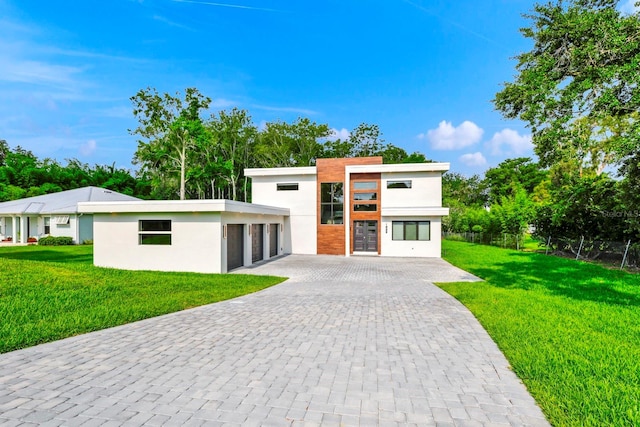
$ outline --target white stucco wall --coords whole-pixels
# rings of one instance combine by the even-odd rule
[[[186,271],[208,273],[222,272],[221,235],[220,213],[125,213],[117,214],[95,213],[94,218],[94,264],[98,266],[134,270],[179,271]],[[139,245],[138,219],[159,219],[172,221],[172,245]]]
[[[431,207],[438,207],[442,206],[441,172],[400,172],[398,173],[382,173],[381,177],[382,181],[381,201],[384,207],[406,207],[410,206]],[[387,181],[412,181],[412,188],[399,188],[387,189]]]
[[[78,220],[77,215],[70,214],[68,224],[55,224],[53,219],[56,215],[51,216],[52,219],[50,225],[51,231],[50,236],[58,236],[71,237],[74,241],[74,243],[82,243],[77,241]],[[40,231],[43,232],[44,228],[43,226]]]
[[[269,224],[277,224],[278,242],[277,255],[288,253],[285,248],[287,230],[284,215],[237,212],[185,212],[124,212],[120,213],[106,212],[93,214],[94,264],[98,266],[132,270],[181,271],[208,273],[227,273],[227,241],[224,235],[224,226],[231,224],[245,224],[243,237],[244,245],[244,266],[252,265],[252,254],[251,235],[247,232],[252,224],[263,224],[263,259],[268,259],[270,255]],[[155,220],[171,220],[171,245],[139,245],[139,220]],[[144,207],[143,201],[135,207]]]
[[[441,257],[441,217],[382,217],[380,232],[381,234],[381,256],[387,256],[412,257]],[[430,241],[401,241],[392,239],[392,221],[430,221]]]
[[[288,173],[280,176],[252,176],[252,202],[271,206],[289,208],[290,212],[289,221],[290,233],[290,241],[284,249],[286,253],[303,254],[317,254],[317,221],[316,217],[317,197],[316,174],[294,174]],[[277,191],[277,183],[298,183],[298,191]]]

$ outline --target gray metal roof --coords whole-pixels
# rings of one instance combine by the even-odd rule
[[[23,214],[73,214],[78,212],[78,202],[121,201],[135,201],[140,199],[103,188],[89,186],[81,188],[33,197],[0,203],[0,215]]]

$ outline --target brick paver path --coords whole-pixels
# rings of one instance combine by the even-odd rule
[[[539,408],[509,368],[505,358],[468,310],[430,282],[475,279],[441,260],[312,256],[290,256],[238,272],[289,276],[291,280],[258,293],[215,304],[0,355],[0,425],[93,426],[187,426],[191,425],[264,426],[401,426],[548,426]]]

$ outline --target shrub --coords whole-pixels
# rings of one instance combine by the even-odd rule
[[[71,237],[59,236],[47,236],[39,239],[38,244],[45,246],[60,246],[73,245],[73,240]]]

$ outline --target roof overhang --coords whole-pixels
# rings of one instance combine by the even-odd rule
[[[111,214],[116,213],[208,213],[221,212],[255,214],[285,216],[289,216],[290,212],[289,208],[284,208],[226,200],[185,200],[161,201],[154,200],[150,201],[103,202],[83,202],[78,204],[78,211],[81,213],[92,213],[94,214],[105,213]]]
[[[248,168],[244,170],[244,175],[248,177],[262,177],[283,176],[306,175],[317,175],[317,170],[315,166],[309,167],[295,167],[273,168]]]
[[[414,172],[444,172],[448,171],[450,167],[450,163],[408,163],[404,164],[388,164],[366,165],[350,165],[345,167],[346,173],[391,173]]]
[[[386,207],[388,208],[383,207],[381,211],[381,217],[430,217],[449,216],[449,208],[443,207]]]

